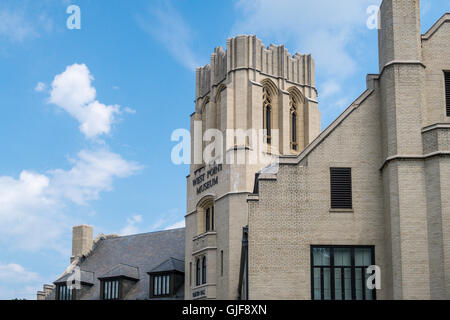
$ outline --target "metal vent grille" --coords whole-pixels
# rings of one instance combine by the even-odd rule
[[[449,118],[450,116],[450,72],[445,72],[445,81],[446,99],[446,114]]]
[[[351,172],[351,168],[330,168],[331,184],[331,209],[352,209],[352,195]]]

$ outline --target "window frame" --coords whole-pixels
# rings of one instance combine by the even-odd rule
[[[450,70],[444,70],[444,93],[445,109],[445,113],[446,117],[450,117]]]
[[[335,268],[343,269],[344,268],[351,268],[351,293],[352,297],[351,300],[356,300],[356,277],[355,270],[358,268],[362,268],[362,275],[366,275],[366,271],[367,267],[361,266],[355,266],[355,249],[371,249],[371,265],[375,265],[375,245],[310,245],[310,274],[311,300],[324,300],[323,269],[328,267],[330,270],[330,297],[329,301],[335,300]],[[346,267],[334,265],[334,249],[351,249],[351,266]],[[330,265],[328,266],[314,265],[313,251],[318,248],[330,249]],[[314,268],[320,268],[321,272],[321,299],[315,299],[314,290]],[[367,301],[365,288],[366,278],[364,277],[362,293],[363,297],[360,301]],[[350,301],[345,298],[345,287],[342,287],[342,299],[336,301]],[[372,289],[372,300],[377,300],[377,294],[376,289]]]
[[[216,231],[215,230],[215,216],[214,218],[215,213],[214,206],[214,202],[212,202],[210,203],[204,207],[205,223],[205,233],[212,232]]]
[[[203,285],[207,284],[207,265],[206,256],[203,256],[202,260],[201,271],[201,285]]]
[[[122,299],[123,289],[123,282],[121,278],[119,277],[116,277],[112,278],[108,278],[100,279],[101,283],[100,288],[100,299],[103,300],[109,301],[120,300]],[[111,298],[105,298],[105,285],[109,283],[117,283],[117,289],[113,289],[117,291],[117,297]]]
[[[195,284],[196,286],[200,286],[201,284],[201,269],[200,262],[201,260],[199,256],[196,260],[196,275]]]
[[[150,276],[150,298],[159,298],[170,297],[174,295],[174,279],[173,272],[159,272],[157,273],[151,273]],[[154,289],[155,279],[160,279],[161,277],[163,282],[168,280],[168,284],[166,281],[165,285],[168,285],[167,290],[168,288],[168,293],[160,293],[162,294],[156,293],[155,295]]]
[[[55,296],[56,300],[61,301],[69,301],[76,300],[76,289],[72,288],[74,287],[70,288],[71,287],[67,286],[67,283],[58,283],[60,284],[56,284],[56,292]],[[61,299],[61,292],[60,292],[62,288],[67,288],[65,289],[65,293],[66,295],[69,291],[70,293],[70,299]]]

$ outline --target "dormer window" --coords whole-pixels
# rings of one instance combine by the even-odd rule
[[[151,283],[150,285],[152,289],[151,290],[151,297],[165,297],[173,295],[173,293],[171,289],[171,278],[170,274],[166,273],[167,274],[161,273],[163,274],[156,274],[151,276]]]
[[[101,299],[104,300],[117,300],[121,299],[121,283],[120,279],[112,279],[110,280],[102,280],[101,283]]]
[[[75,300],[75,290],[71,287],[67,286],[67,284],[57,284],[56,287],[56,300]]]
[[[184,261],[171,257],[153,269],[148,273],[150,277],[150,290],[149,295],[150,299],[167,298],[171,298],[169,299],[180,297],[179,289],[184,287]]]

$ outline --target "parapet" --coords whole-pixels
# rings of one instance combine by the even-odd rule
[[[270,45],[266,48],[260,39],[253,35],[241,35],[227,40],[227,48],[225,52],[222,47],[215,48],[214,52],[211,56],[211,63],[203,67],[197,68],[196,75],[197,79],[196,84],[196,98],[202,97],[208,93],[212,87],[218,85],[227,78],[230,72],[242,69],[248,69],[253,70],[262,74],[285,80],[299,85],[315,87],[315,73],[314,60],[310,54],[303,55],[297,53],[291,56],[286,48],[282,45]]]

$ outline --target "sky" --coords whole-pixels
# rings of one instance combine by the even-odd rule
[[[195,68],[207,64],[215,47],[226,46],[226,39],[241,34],[255,34],[266,44],[284,44],[290,53],[311,53],[316,61],[316,83],[319,93],[319,105],[323,130],[355,99],[365,90],[365,75],[378,72],[377,30],[368,28],[367,22],[370,17],[370,6],[379,4],[380,0],[236,0],[232,1],[202,0],[136,0],[132,1],[118,0],[103,1],[85,0],[0,0],[0,299],[26,298],[34,299],[44,283],[52,283],[68,265],[71,252],[71,227],[85,223],[94,226],[94,234],[130,234],[182,227],[186,208],[186,185],[187,165],[174,165],[171,160],[171,150],[177,144],[171,140],[172,131],[181,128],[189,129],[189,116],[194,110],[195,88]],[[450,11],[450,0],[421,0],[422,32],[428,30],[443,13]],[[73,11],[66,12],[70,4],[80,7],[80,29],[69,29],[67,23]]]

